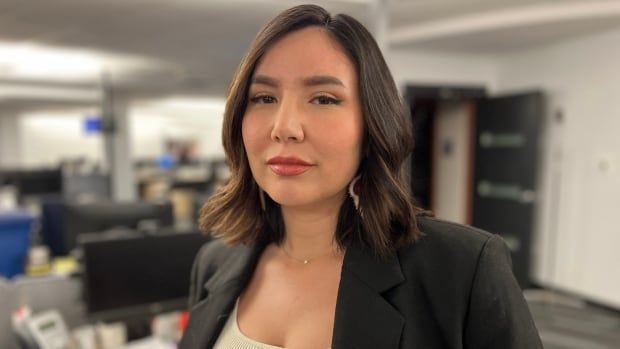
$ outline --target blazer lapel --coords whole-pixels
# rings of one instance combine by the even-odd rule
[[[337,300],[332,348],[337,349],[351,348],[362,349],[380,348],[391,349],[398,349],[404,324],[404,317],[384,299],[382,293],[396,286],[405,280],[396,254],[385,261],[375,260],[368,251],[353,245],[348,247],[344,258]],[[207,297],[190,309],[190,319],[179,347],[183,349],[203,349],[213,347],[234,305],[235,301],[249,281],[265,245],[235,246],[230,255],[217,271],[205,284]]]
[[[405,281],[397,255],[394,255],[385,261],[380,261],[372,257],[369,251],[353,245],[348,247],[344,258],[337,300],[332,348],[336,349],[347,348],[368,349],[373,348],[398,349],[404,324],[404,318],[381,294]]]
[[[249,281],[255,268],[264,245],[256,244],[257,245],[240,246],[234,247],[226,261],[218,268],[216,272],[204,285],[208,296],[190,309],[189,321],[179,348],[186,349],[204,349],[213,347],[234,305],[235,301]]]

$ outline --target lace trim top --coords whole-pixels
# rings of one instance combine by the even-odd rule
[[[239,329],[237,321],[237,317],[238,299],[236,300],[234,308],[227,321],[214,346],[214,349],[284,349],[284,348],[267,344],[252,340],[252,339],[245,336]]]

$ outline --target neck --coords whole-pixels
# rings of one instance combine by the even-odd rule
[[[338,218],[339,210],[343,200],[334,200],[329,204],[324,203],[311,207],[282,207],[282,214],[286,232],[282,247],[293,257],[299,259],[311,259],[318,256],[337,253],[338,247],[335,238],[335,234]]]

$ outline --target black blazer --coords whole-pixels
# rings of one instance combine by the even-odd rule
[[[467,348],[522,349],[543,348],[540,339],[521,291],[512,273],[510,254],[501,237],[473,228],[426,217],[418,217],[418,223],[424,235],[420,240],[401,249],[387,261],[377,261],[367,250],[354,246],[348,246],[344,258],[336,305],[332,348],[386,349],[407,348],[423,349],[442,348],[456,349]],[[215,239],[201,249],[194,263],[190,293],[190,319],[180,345],[180,349],[200,349],[211,348],[217,339],[238,297],[251,277],[264,246],[256,245],[230,247]]]

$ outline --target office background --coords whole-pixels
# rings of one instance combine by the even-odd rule
[[[418,200],[442,218],[478,226],[503,236],[513,251],[515,272],[533,305],[547,347],[567,348],[604,347],[620,340],[613,333],[620,329],[619,228],[614,219],[620,210],[620,68],[620,1],[471,0],[413,1],[332,0],[316,2],[334,13],[345,12],[359,19],[375,34],[414,120],[419,144],[411,163],[412,188]],[[280,11],[301,1],[127,1],[109,0],[94,2],[0,0],[0,178],[3,215],[29,214],[29,244],[47,246],[51,257],[68,254],[76,241],[66,242],[66,222],[60,223],[60,237],[49,232],[55,218],[89,219],[86,206],[114,202],[138,202],[149,207],[129,220],[99,229],[126,228],[124,239],[140,239],[132,233],[194,234],[198,206],[227,177],[220,134],[226,89],[235,68],[259,27]],[[578,310],[590,317],[555,320],[540,305],[545,301]],[[71,328],[80,325],[83,315],[72,317],[62,312]],[[9,288],[21,277],[10,271],[3,281]],[[12,309],[2,309],[3,323],[9,326]],[[24,255],[23,274],[36,257]],[[158,205],[168,205],[169,212],[157,211]],[[556,324],[577,323],[572,330]],[[511,216],[505,212],[513,209],[522,213]],[[10,335],[0,331],[0,343]],[[0,234],[19,234],[7,228]]]

